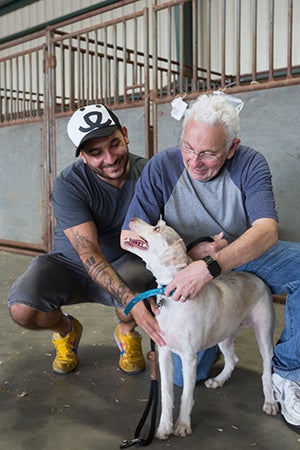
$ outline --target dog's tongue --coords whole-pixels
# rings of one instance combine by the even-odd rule
[[[135,239],[128,237],[124,239],[124,243],[132,247],[136,247],[140,249],[144,249],[144,250],[148,249],[148,245],[147,241],[141,238],[142,239]]]

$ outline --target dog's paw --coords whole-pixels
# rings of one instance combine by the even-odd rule
[[[190,423],[183,422],[179,420],[178,420],[175,425],[173,433],[176,436],[185,437],[188,435],[192,434],[192,431]]]
[[[225,380],[216,378],[211,378],[207,380],[206,379],[205,383],[204,383],[207,388],[210,388],[215,389],[223,386],[225,382]]]
[[[279,411],[279,407],[277,403],[275,402],[269,403],[271,402],[265,402],[262,409],[268,415],[273,415],[273,416],[277,415]]]
[[[173,424],[171,424],[165,425],[160,423],[158,428],[157,429],[156,434],[156,438],[160,440],[165,440],[172,434],[173,430]]]

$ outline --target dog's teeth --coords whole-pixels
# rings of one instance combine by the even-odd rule
[[[141,240],[135,239],[129,238],[131,237],[127,237],[124,239],[124,243],[133,247],[138,247],[143,249],[147,249],[148,247],[148,246],[147,242]]]

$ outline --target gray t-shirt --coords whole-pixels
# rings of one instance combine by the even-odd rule
[[[277,214],[273,192],[269,167],[264,157],[258,152],[248,147],[240,145],[231,159],[227,160],[217,175],[211,180],[204,182],[192,179],[185,168],[179,148],[168,149],[152,157],[137,184],[135,193],[122,228],[127,229],[131,217],[140,217],[154,226],[160,217],[176,230],[187,245],[202,236],[211,236],[223,231],[226,239],[231,243],[248,229],[255,220],[262,218],[272,218],[277,220]]]
[[[99,243],[105,256],[109,262],[116,260],[124,253],[119,244],[121,227],[135,189],[135,184],[147,162],[145,158],[129,153],[130,163],[130,169],[128,177],[120,189],[113,186],[103,181],[80,159],[62,171],[55,181],[52,193],[52,203],[56,222],[53,252],[62,254],[76,263],[81,263],[77,253],[64,233],[65,229],[93,220],[98,231]]]

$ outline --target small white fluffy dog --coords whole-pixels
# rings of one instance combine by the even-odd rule
[[[238,360],[233,344],[235,334],[242,326],[253,326],[263,362],[262,382],[264,395],[263,411],[270,415],[277,415],[278,407],[272,398],[271,363],[273,352],[273,344],[272,339],[275,321],[275,317],[271,294],[268,288],[262,280],[252,274],[243,272],[223,274],[207,284],[196,298],[190,299],[184,303],[166,297],[159,313],[156,317],[163,332],[166,345],[159,348],[159,363],[161,383],[161,396],[162,408],[160,422],[155,436],[160,439],[167,439],[170,434],[183,437],[192,433],[190,415],[194,403],[193,398],[196,376],[196,362],[197,352],[217,344],[224,356],[225,366],[218,376],[205,382],[206,387],[211,388],[221,387],[231,375]],[[177,233],[162,220],[155,227],[137,218],[132,218],[129,228],[143,239],[125,238],[124,243],[129,251],[141,257],[155,277],[159,286],[167,285],[179,271],[191,262],[183,242]],[[182,391],[180,411],[175,427],[173,427],[173,368],[172,351],[181,357],[182,362],[184,386]]]

